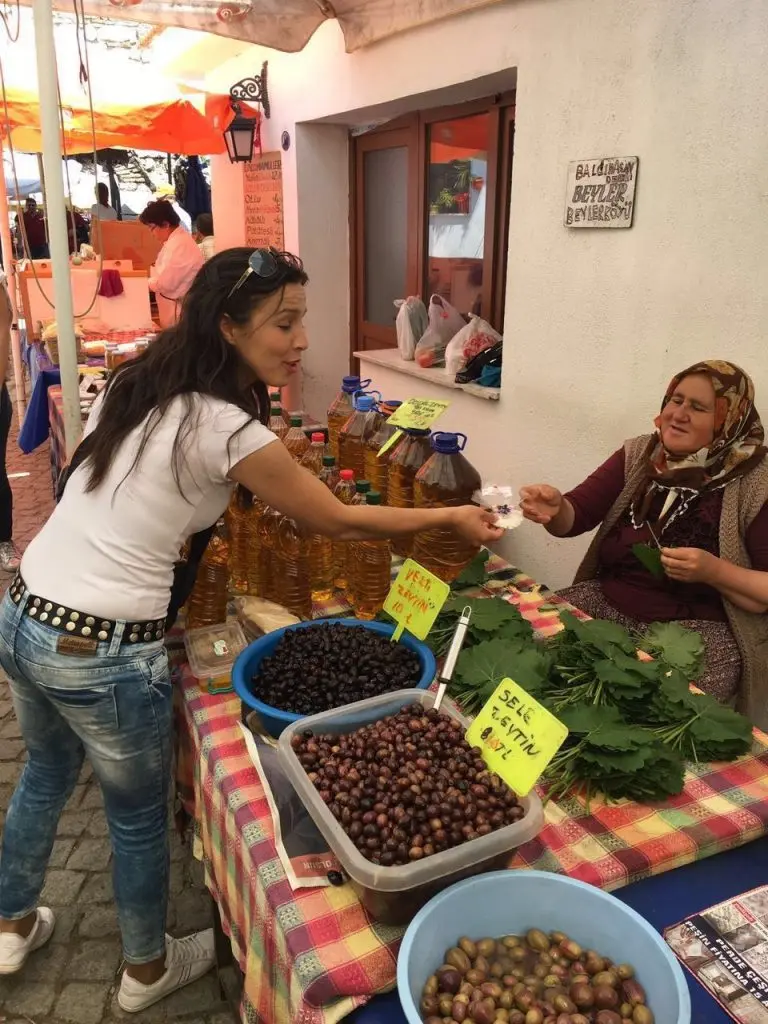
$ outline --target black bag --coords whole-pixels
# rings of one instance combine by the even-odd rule
[[[215,529],[214,525],[191,536],[189,540],[189,551],[187,560],[175,564],[165,629],[170,630],[175,623],[181,608],[191,595],[201,560]],[[61,500],[67,483],[73,474],[89,456],[91,446],[90,442],[93,435],[89,434],[82,441],[76,450],[69,464],[62,469],[57,480],[55,498],[57,503]]]

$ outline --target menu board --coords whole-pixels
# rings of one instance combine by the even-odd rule
[[[262,248],[271,246],[283,251],[284,242],[281,153],[277,151],[256,156],[248,163],[243,164],[244,185],[245,245]]]

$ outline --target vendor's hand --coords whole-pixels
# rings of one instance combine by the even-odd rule
[[[563,496],[559,490],[547,484],[539,484],[523,487],[520,492],[520,507],[525,518],[535,523],[547,525],[556,517],[562,508]]]
[[[498,516],[488,510],[472,505],[467,505],[453,509],[452,524],[456,532],[473,545],[486,545],[499,540],[503,535],[504,531],[495,525]]]
[[[661,548],[661,560],[663,568],[670,579],[680,582],[691,583],[703,583],[712,584],[719,558],[711,553],[699,548]]]

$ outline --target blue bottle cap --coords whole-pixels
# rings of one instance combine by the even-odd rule
[[[353,394],[360,389],[361,383],[359,376],[345,376],[342,381],[342,390],[346,393]]]
[[[415,428],[402,428],[407,435],[411,437],[428,437],[431,433],[429,429]]]
[[[370,411],[376,408],[376,399],[371,395],[357,395],[354,401],[356,410],[365,412]]]
[[[463,450],[467,442],[467,436],[461,433],[441,432],[435,432],[432,436],[432,446],[435,451],[444,454],[456,454]]]

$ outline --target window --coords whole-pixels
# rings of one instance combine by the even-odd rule
[[[503,323],[514,126],[514,95],[507,95],[445,109],[420,112],[355,137],[352,144],[352,351],[396,346],[394,299],[420,294],[426,303],[432,293],[440,294],[464,314],[480,314],[500,331]]]

